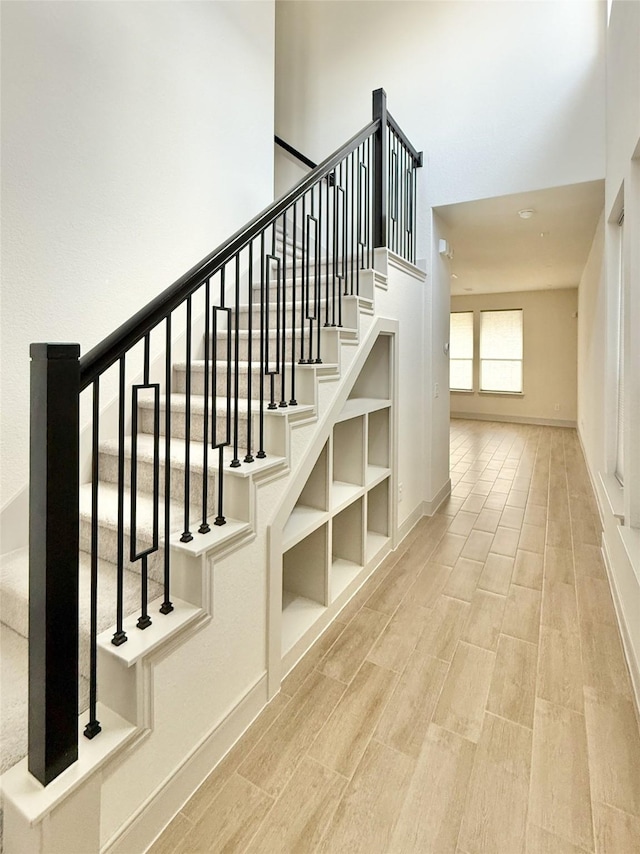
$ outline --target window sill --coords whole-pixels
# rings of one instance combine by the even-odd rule
[[[524,397],[524,392],[491,391],[485,390],[479,390],[478,394],[483,395],[496,396]]]
[[[621,525],[624,525],[624,491],[622,487],[615,476],[607,473],[599,472],[599,477],[607,503],[607,508],[611,514],[618,520]]]
[[[465,389],[450,389],[450,393],[453,394],[459,394],[470,395],[474,394],[474,390],[472,389],[469,390]]]

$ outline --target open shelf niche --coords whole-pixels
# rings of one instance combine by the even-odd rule
[[[366,541],[366,559],[370,561],[384,546],[390,537],[390,504],[389,500],[390,478],[386,478],[369,490],[367,497],[367,518]]]
[[[329,456],[327,443],[323,449],[307,481],[285,526],[283,534],[284,548],[288,549],[328,520],[328,460]]]
[[[391,494],[393,449],[392,392],[392,338],[381,334],[374,344],[348,397],[284,527],[283,546],[282,654],[286,671],[338,613],[366,578],[392,540]]]
[[[333,459],[333,477],[331,487],[331,510],[336,511],[341,509],[363,493],[365,462],[364,433],[365,421],[364,416],[360,416],[335,423],[332,437]]]
[[[332,530],[332,559],[330,579],[331,601],[336,599],[362,571],[365,563],[364,556],[364,499],[361,497],[333,517]]]

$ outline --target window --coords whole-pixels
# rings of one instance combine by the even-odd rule
[[[615,476],[622,486],[624,482],[624,349],[625,345],[624,334],[624,316],[625,310],[624,287],[624,212],[619,221],[619,249],[617,335],[617,410],[616,417],[617,423]]]
[[[485,391],[509,393],[523,393],[523,372],[522,368],[523,352],[523,310],[481,311],[480,349],[480,390]]]
[[[473,391],[473,312],[453,312],[450,316],[450,389],[456,391]]]

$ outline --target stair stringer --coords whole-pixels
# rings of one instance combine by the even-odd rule
[[[104,731],[92,742],[82,737],[86,715],[79,721],[79,760],[45,789],[28,773],[26,758],[4,774],[1,782],[5,805],[5,854],[44,854],[59,849],[110,854],[144,851],[167,820],[175,814],[271,699],[274,692],[269,690],[268,607],[268,515],[257,508],[280,506],[291,475],[299,471],[342,390],[344,377],[351,375],[363,340],[369,340],[373,316],[373,300],[357,298],[356,328],[341,331],[334,369],[319,365],[300,368],[313,373],[314,403],[297,417],[293,407],[287,415],[286,464],[251,475],[251,522],[220,542],[207,546],[205,537],[186,546],[173,537],[171,544],[175,572],[176,610],[176,625],[157,639],[150,630],[134,635],[139,643],[114,647],[109,641],[112,631],[106,632],[99,646],[99,682],[112,688],[109,706],[98,703],[98,716]],[[262,614],[261,642],[254,645],[247,662],[246,639],[238,640],[233,615],[224,614],[223,601],[231,586],[246,608],[247,597],[256,596],[253,611]],[[181,686],[187,678],[200,688],[200,707],[208,711],[197,715],[176,707],[186,695]],[[185,731],[167,742],[167,693],[174,697],[170,717],[185,722]],[[198,667],[209,674],[206,684],[191,672]],[[79,814],[98,816],[99,821],[78,822]],[[221,651],[220,638],[230,637],[232,642]],[[262,566],[263,584],[256,580]],[[243,657],[236,648],[244,644]]]
[[[397,546],[397,515],[392,504],[392,522],[389,546],[365,566],[354,588],[349,587],[303,637],[284,659],[281,652],[281,623],[283,556],[283,529],[303,488],[327,441],[374,345],[381,335],[397,336],[399,325],[397,320],[383,317],[375,317],[360,345],[356,355],[348,369],[343,374],[339,388],[330,406],[318,423],[313,440],[308,447],[304,457],[287,482],[287,489],[275,511],[268,527],[269,543],[269,568],[268,685],[270,699],[279,691],[282,679],[328,626],[370,574],[376,569],[387,553]],[[391,400],[395,399],[397,360],[392,346],[392,364],[391,368],[392,388]],[[392,438],[391,479],[395,483],[396,461],[395,442]],[[379,277],[381,286],[386,285],[385,277]],[[393,424],[392,433],[397,433]]]

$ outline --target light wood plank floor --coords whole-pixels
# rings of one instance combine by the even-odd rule
[[[279,694],[178,815],[151,849],[154,854],[204,852],[366,854],[637,854],[640,850],[640,738],[629,678],[599,545],[601,534],[595,503],[576,433],[566,429],[453,420],[451,432],[452,496],[434,517],[422,520],[375,574],[286,679]]]

